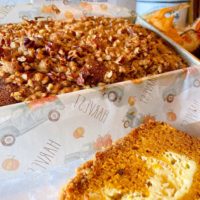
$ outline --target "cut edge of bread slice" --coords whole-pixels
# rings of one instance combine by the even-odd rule
[[[101,152],[97,152],[95,156],[92,160],[88,161],[78,168],[76,176],[62,189],[60,196],[60,200],[82,200],[89,199],[87,200],[100,199],[98,200],[111,199],[133,200],[168,199],[187,199],[200,200],[200,140],[178,130],[163,122],[159,122],[151,121],[151,122],[144,124],[130,132],[129,134],[115,142],[112,146]]]

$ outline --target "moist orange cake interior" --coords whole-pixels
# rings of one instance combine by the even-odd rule
[[[61,200],[108,200],[161,200],[159,199],[168,200],[200,200],[200,140],[190,136],[164,123],[156,122],[151,122],[140,127],[134,130],[128,135],[117,142],[105,151],[97,153],[94,159],[86,163],[78,169],[77,174],[67,185],[62,191]]]

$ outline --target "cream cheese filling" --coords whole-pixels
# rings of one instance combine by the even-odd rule
[[[121,192],[113,188],[105,188],[101,191],[106,200],[110,200],[115,199],[116,196],[120,196],[120,200],[177,200],[184,196],[189,190],[191,186],[193,181],[193,177],[196,171],[197,167],[195,162],[184,155],[182,155],[172,152],[165,152],[160,159],[158,159],[151,157],[142,157],[148,167],[152,171],[154,175],[147,180],[147,184],[149,189],[149,197],[143,196],[140,192],[136,192],[123,195],[120,195]]]

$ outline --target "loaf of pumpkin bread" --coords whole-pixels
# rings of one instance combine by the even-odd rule
[[[86,17],[81,19],[66,21],[45,20],[41,21],[37,20],[24,21],[17,24],[8,24],[0,26],[0,85],[1,89],[0,102],[0,106],[18,102],[29,101],[53,95],[61,94],[112,83],[119,82],[142,77],[166,72],[183,68],[187,66],[183,59],[162,39],[153,32],[122,18],[92,17]]]

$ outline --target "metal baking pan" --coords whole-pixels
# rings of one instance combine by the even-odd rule
[[[194,65],[198,65],[200,68],[200,60],[193,55],[189,52],[186,50],[181,46],[175,42],[170,38],[153,26],[143,19],[142,17],[138,16],[137,15],[135,23],[138,24],[142,25],[144,27],[153,31],[154,32],[170,44],[177,52],[189,65],[190,66]]]

